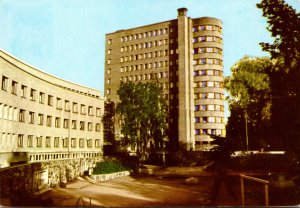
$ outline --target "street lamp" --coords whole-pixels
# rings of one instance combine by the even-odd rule
[[[248,154],[248,115],[246,110],[245,112],[245,127],[246,133],[245,131],[246,135],[246,150]]]

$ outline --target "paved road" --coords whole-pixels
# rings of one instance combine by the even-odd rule
[[[76,206],[78,200],[81,196],[88,207],[91,200],[91,206],[111,206],[115,207],[126,206],[175,206],[201,206],[200,199],[204,197],[207,197],[212,183],[213,183],[213,177],[203,177],[195,184],[188,184],[185,182],[185,178],[166,178],[160,179],[153,176],[139,176],[137,177],[128,176],[109,181],[96,183],[92,183],[85,179],[80,178],[73,182],[68,184],[67,188],[57,188],[45,193],[40,196],[44,199],[52,198],[53,202],[53,206]],[[241,204],[240,201],[234,201],[227,193],[226,189],[222,186],[220,193],[215,205],[220,205],[237,206]],[[239,194],[238,184],[236,184],[235,191]],[[80,205],[81,201],[78,204]]]

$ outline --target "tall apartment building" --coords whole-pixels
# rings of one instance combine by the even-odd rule
[[[223,67],[222,32],[222,22],[217,19],[208,17],[194,18],[187,17],[187,8],[179,8],[177,19],[156,23],[135,28],[117,31],[106,35],[105,80],[105,95],[107,99],[114,102],[118,102],[119,98],[117,92],[121,82],[145,82],[158,81],[163,90],[166,99],[168,104],[169,121],[169,140],[171,146],[177,143],[184,143],[193,149],[205,148],[205,146],[209,146],[211,139],[210,135],[225,135],[224,112]],[[117,136],[121,132],[116,132]],[[117,127],[115,131],[119,131]]]

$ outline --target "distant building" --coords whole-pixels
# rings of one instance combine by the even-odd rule
[[[167,21],[125,30],[120,30],[106,35],[105,82],[105,96],[110,101],[117,102],[119,99],[117,92],[121,82],[149,82],[158,81],[164,92],[168,105],[169,119],[168,123],[169,129],[169,145],[177,146],[179,142],[187,145],[188,149],[203,149],[210,144],[211,138],[209,135],[225,135],[224,112],[223,65],[222,28],[222,22],[217,19],[208,17],[194,18],[187,17],[187,8],[179,8],[177,19]],[[121,129],[117,128],[115,134],[118,138]]]
[[[0,50],[0,77],[1,81],[0,98],[0,168],[18,164],[43,162],[94,158],[102,155],[103,135],[102,117],[104,110],[104,99],[100,96],[100,91],[66,81],[43,72],[15,58],[4,51]],[[87,170],[88,164],[80,161],[82,171]]]

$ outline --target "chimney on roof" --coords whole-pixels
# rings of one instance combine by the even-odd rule
[[[186,16],[187,14],[188,9],[186,8],[179,8],[178,11],[178,16]]]

